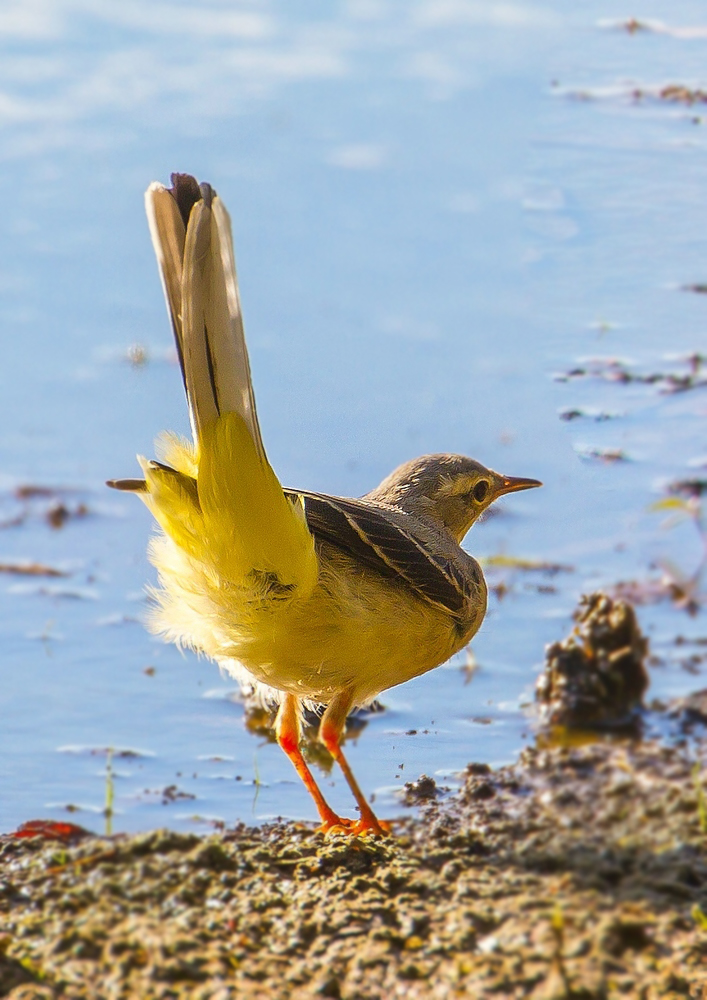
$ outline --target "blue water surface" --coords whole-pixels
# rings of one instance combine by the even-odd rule
[[[359,496],[410,456],[435,451],[464,452],[507,474],[541,477],[546,487],[510,498],[466,539],[470,552],[562,566],[555,572],[507,567],[488,570],[495,596],[471,653],[382,697],[386,711],[372,716],[349,752],[354,769],[384,816],[401,813],[399,786],[425,772],[449,784],[469,761],[506,762],[533,736],[532,691],[545,644],[566,634],[579,594],[617,582],[696,572],[703,554],[701,537],[689,518],[669,529],[649,505],[704,464],[705,389],[665,393],[666,383],[607,379],[611,360],[633,373],[685,373],[690,355],[704,350],[707,297],[684,288],[707,281],[704,106],[660,98],[665,86],[706,87],[707,20],[697,2],[646,2],[636,30],[615,4],[477,0],[353,0],[328,5],[299,2],[109,3],[105,0],[23,0],[0,10],[0,331],[4,351],[0,375],[0,603],[0,831],[37,816],[67,818],[103,830],[108,747],[113,753],[115,829],[189,828],[282,816],[314,819],[313,806],[278,747],[246,731],[239,694],[213,664],[164,645],[144,631],[145,587],[155,576],[144,555],[152,521],[137,499],[107,491],[104,479],[138,474],[134,453],[150,454],[161,429],[189,430],[180,379],[142,207],[146,185],[179,169],[213,182],[231,212],[259,415],[270,460],[286,485]],[[700,637],[703,623],[666,600],[638,609],[662,665],[653,671],[653,694],[667,699],[701,684],[674,654],[674,636]],[[351,811],[346,785],[334,771],[321,777],[335,807]],[[17,573],[21,561],[64,575]]]

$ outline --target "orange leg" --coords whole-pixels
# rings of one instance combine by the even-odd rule
[[[355,835],[371,832],[380,835],[387,835],[390,831],[390,824],[380,820],[376,817],[364,796],[340,747],[340,743],[346,720],[352,705],[352,693],[347,691],[336,696],[326,709],[320,725],[319,737],[339,765],[359,807],[360,819],[351,826],[351,832]]]
[[[352,821],[338,816],[327,803],[308,766],[302,755],[299,745],[300,739],[300,725],[297,699],[294,695],[286,694],[280,706],[275,725],[277,741],[292,762],[299,776],[314,800],[322,822],[321,831],[326,832],[336,828],[351,829]]]

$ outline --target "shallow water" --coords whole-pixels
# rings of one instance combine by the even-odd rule
[[[28,560],[65,576],[0,573],[2,690],[0,830],[36,816],[67,817],[100,831],[107,784],[106,748],[113,748],[115,829],[201,828],[213,819],[254,821],[277,815],[314,819],[313,808],[278,747],[248,733],[235,688],[213,665],[155,641],[142,627],[150,518],[137,499],[105,490],[105,478],[136,475],[135,451],[151,455],[153,437],[165,427],[187,432],[186,412],[142,207],[143,188],[177,168],[213,181],[231,211],[261,425],[271,461],[286,485],[360,495],[409,456],[439,450],[466,452],[507,474],[538,476],[545,488],[513,497],[466,538],[470,551],[563,565],[560,572],[490,569],[491,583],[503,585],[473,646],[474,672],[467,656],[390,693],[350,749],[353,768],[385,816],[401,811],[397,788],[425,771],[448,785],[468,761],[511,761],[534,729],[527,708],[546,642],[566,635],[579,593],[622,580],[656,578],[667,559],[686,576],[698,569],[703,543],[693,522],[665,528],[666,514],[649,510],[670,481],[703,475],[706,389],[666,392],[667,381],[608,380],[606,359],[621,359],[631,374],[687,373],[686,356],[704,350],[707,296],[683,289],[707,281],[704,229],[704,106],[659,98],[666,84],[703,85],[707,26],[694,2],[644,4],[649,30],[626,31],[611,4],[587,4],[568,16],[565,4],[353,1],[336,6],[228,4],[138,6],[37,0],[0,12],[0,169],[5,197],[0,229],[0,314],[5,352],[0,378],[2,481],[0,564]],[[703,635],[703,622],[665,601],[638,610],[661,664],[653,670],[652,695],[665,698],[702,685],[674,637]],[[322,779],[335,807],[350,807],[343,781],[333,772]],[[51,495],[17,496],[27,486],[48,487]]]

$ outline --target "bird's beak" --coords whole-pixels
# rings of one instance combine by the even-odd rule
[[[542,486],[542,482],[535,479],[516,477],[502,477],[499,485],[496,491],[496,497],[511,493]]]

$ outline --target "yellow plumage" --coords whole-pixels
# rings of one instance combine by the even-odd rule
[[[343,687],[354,689],[353,704],[364,704],[383,690],[445,661],[465,641],[442,611],[425,607],[419,597],[391,602],[391,583],[365,571],[350,557],[330,546],[319,547],[325,558],[319,559],[300,504],[289,501],[270,466],[256,455],[249,432],[238,414],[228,413],[201,430],[198,451],[171,438],[170,461],[174,468],[189,469],[187,474],[173,472],[142,459],[148,490],[141,495],[165,533],[151,543],[151,558],[158,571],[161,589],[155,592],[156,607],[151,616],[151,626],[168,639],[204,652],[239,677],[243,669],[272,696],[286,691],[312,702],[326,703]]]
[[[402,466],[361,501],[283,489],[267,459],[258,424],[244,333],[228,213],[211,188],[186,175],[173,175],[173,188],[152,184],[146,195],[148,219],[179,353],[194,439],[193,444],[169,433],[157,443],[162,462],[140,459],[145,478],[109,484],[138,492],[162,529],[149,548],[159,578],[150,625],[165,638],[213,657],[222,667],[280,701],[276,736],[314,798],[325,828],[342,826],[355,832],[385,832],[360,791],[339,745],[349,709],[372,700],[379,692],[440,665],[467,643],[484,619],[487,589],[478,563],[459,547],[463,536],[482,511],[500,494],[539,485],[535,480],[507,479],[460,455],[426,456]],[[299,713],[303,701],[326,705],[319,736],[338,761],[358,803],[362,818],[355,825],[337,816],[325,802],[299,750]]]

